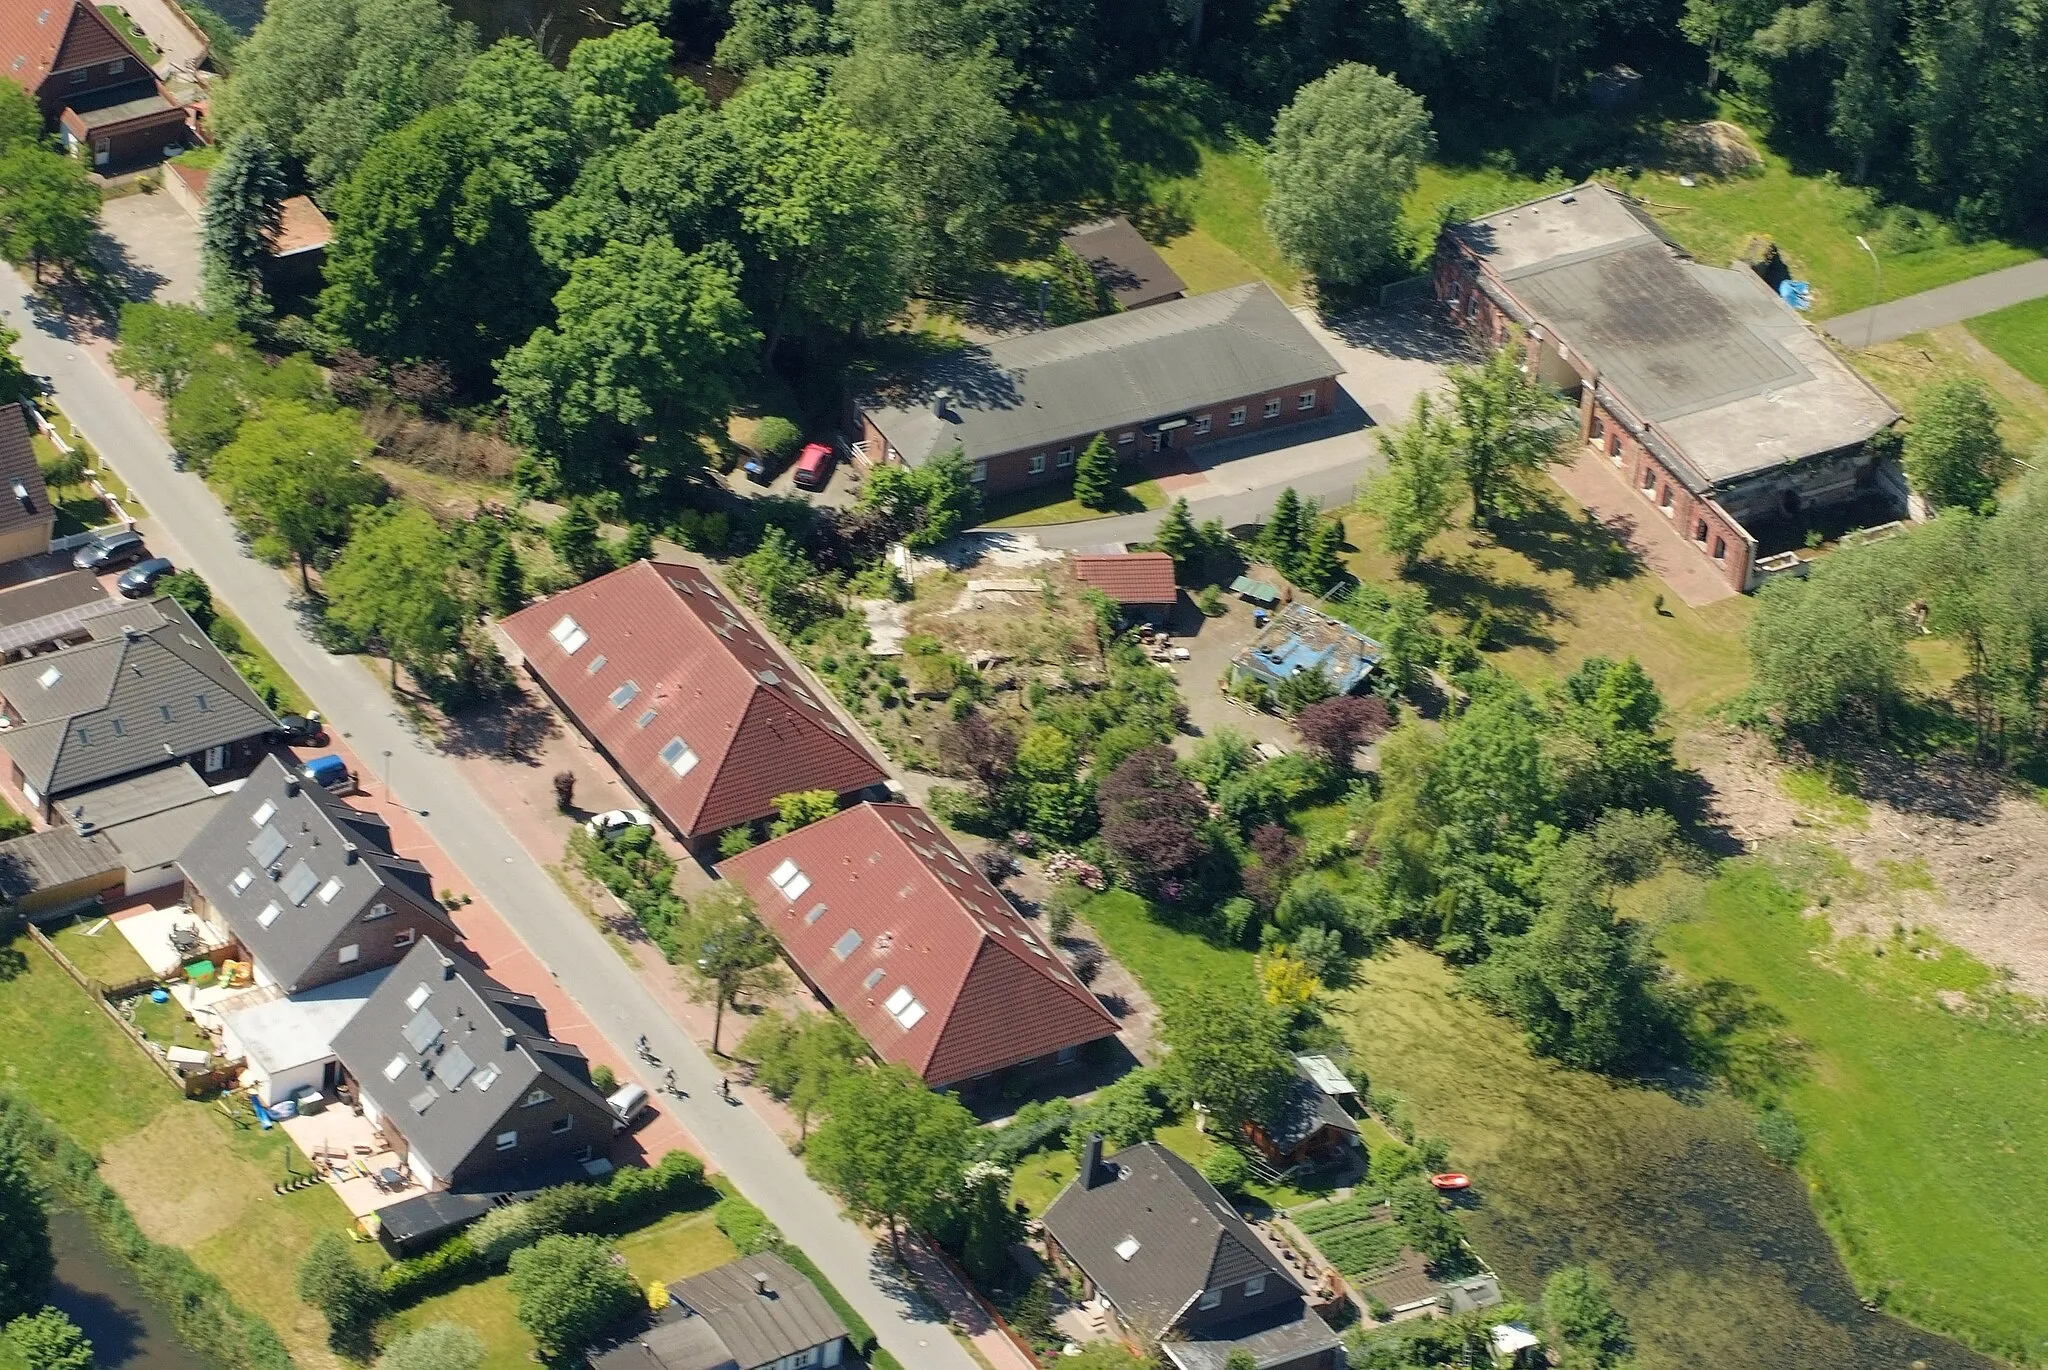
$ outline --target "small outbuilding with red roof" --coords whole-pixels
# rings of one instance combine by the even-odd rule
[[[1170,615],[1178,595],[1173,558],[1163,551],[1081,553],[1072,558],[1075,575],[1080,582],[1103,593],[1130,616],[1163,623]]]
[[[510,615],[503,625],[535,679],[667,825],[696,850],[728,829],[775,816],[775,797],[793,791],[828,790],[844,799],[887,781],[884,770],[775,646],[701,570],[688,565],[639,561]]]
[[[1115,1035],[1118,1023],[1040,936],[919,808],[897,803],[862,803],[720,863],[718,871],[751,895],[761,921],[778,935],[787,957],[810,987],[849,1019],[883,1059],[909,1066],[934,1087],[961,1084],[1014,1066],[1071,1062],[1084,1045]]]

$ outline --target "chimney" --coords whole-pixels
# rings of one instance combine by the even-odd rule
[[[344,841],[344,864],[354,864],[358,856],[358,849],[355,843]]]
[[[934,394],[931,405],[933,414],[941,418],[951,418],[950,403],[951,396],[948,391],[941,389]]]
[[[769,1274],[765,1271],[756,1271],[753,1276],[756,1286],[757,1295],[764,1298],[771,1297],[772,1293]]]
[[[296,772],[291,772],[287,774],[284,786],[285,797],[296,797],[300,790],[300,778]]]
[[[1101,1178],[1103,1135],[1098,1131],[1090,1135],[1085,1147],[1079,1170],[1079,1179],[1083,1190],[1093,1189]]]

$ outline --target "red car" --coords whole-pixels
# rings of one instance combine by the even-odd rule
[[[802,489],[819,490],[825,486],[829,478],[835,458],[834,450],[826,444],[810,443],[803,448],[795,464],[792,478],[794,485]]]

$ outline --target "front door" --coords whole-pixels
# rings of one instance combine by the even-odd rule
[[[1172,442],[1172,432],[1168,430],[1154,433],[1152,437],[1152,450],[1156,453],[1170,449]]]
[[[109,163],[111,154],[111,140],[106,138],[94,139],[94,165],[103,167]]]

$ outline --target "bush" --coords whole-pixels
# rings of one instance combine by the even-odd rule
[[[777,464],[786,461],[795,455],[803,443],[803,433],[797,424],[779,414],[763,417],[756,425],[753,446],[764,456]]]
[[[329,1325],[329,1343],[344,1353],[357,1352],[365,1345],[370,1328],[385,1307],[381,1288],[355,1260],[346,1239],[335,1231],[324,1232],[307,1251],[298,1268],[295,1288],[300,1299],[318,1309]]]
[[[602,1094],[609,1096],[618,1089],[618,1083],[612,1068],[605,1064],[597,1064],[590,1068],[592,1087]]]
[[[544,1356],[557,1361],[573,1357],[645,1304],[642,1293],[626,1270],[614,1261],[612,1247],[595,1236],[554,1235],[513,1254],[509,1270],[509,1288],[515,1299],[518,1322],[532,1335]]]
[[[1223,1145],[1204,1159],[1200,1166],[1201,1175],[1220,1191],[1229,1194],[1239,1193],[1252,1176],[1251,1162],[1241,1150],[1231,1145]]]
[[[1064,1097],[1030,1103],[1020,1108],[1009,1123],[991,1133],[981,1134],[976,1158],[1011,1167],[1020,1159],[1057,1142],[1068,1130],[1075,1116],[1074,1105]]]
[[[781,1240],[779,1232],[762,1211],[750,1201],[735,1192],[728,1195],[717,1204],[713,1214],[716,1224],[742,1255],[753,1255],[767,1249]]]
[[[394,1307],[403,1307],[487,1273],[491,1267],[465,1233],[449,1238],[422,1255],[395,1262],[381,1271],[380,1282],[387,1305]]]
[[[1764,1110],[1756,1119],[1755,1130],[1759,1145],[1774,1162],[1789,1168],[1795,1164],[1804,1153],[1805,1141],[1803,1131],[1793,1117],[1782,1109],[1773,1107]]]
[[[531,1202],[522,1202],[491,1209],[464,1234],[480,1260],[492,1268],[508,1261],[513,1252],[534,1243],[550,1231],[543,1225],[544,1217],[537,1205]]]
[[[451,1322],[434,1322],[394,1339],[376,1363],[376,1370],[476,1370],[486,1351],[481,1339],[467,1328]]]

